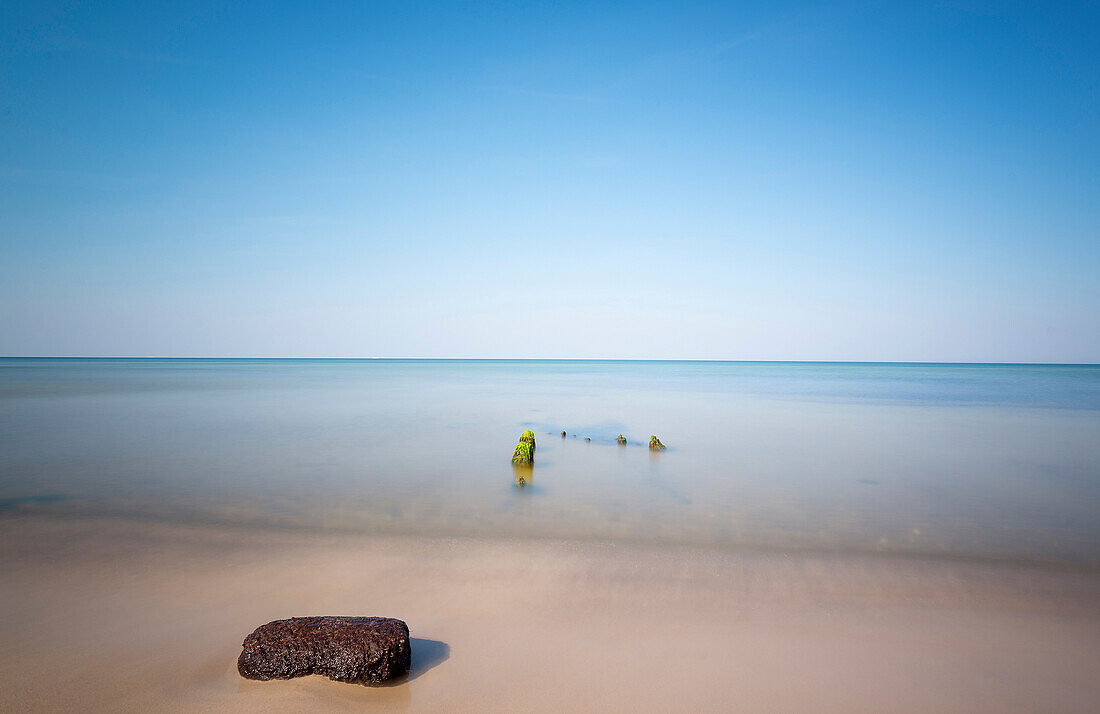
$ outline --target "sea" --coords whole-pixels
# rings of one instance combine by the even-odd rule
[[[810,551],[1020,562],[1089,569],[1100,568],[1100,365],[1068,365],[554,360],[244,359],[68,359],[0,358],[0,518],[123,519],[287,530],[457,538],[591,540],[799,552]],[[522,478],[510,461],[525,428],[536,434],[535,466]],[[667,448],[649,449],[654,434]]]

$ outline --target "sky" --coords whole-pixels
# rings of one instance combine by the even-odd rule
[[[730,3],[189,3],[0,1],[0,356],[508,357],[1030,362],[1100,362],[1100,3]]]

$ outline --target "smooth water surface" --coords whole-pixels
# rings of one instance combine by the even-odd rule
[[[312,529],[464,536],[594,538],[797,549],[843,549],[1100,565],[1100,366],[582,361],[0,359],[0,518],[29,513],[100,515]],[[535,430],[538,448],[531,486],[515,488],[509,456],[523,428]],[[652,454],[646,446],[650,434],[658,434],[669,449]],[[614,442],[620,432],[630,441],[624,448]]]

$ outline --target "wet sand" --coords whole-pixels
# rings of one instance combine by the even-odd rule
[[[240,711],[370,710],[375,711],[1034,711],[1093,712],[1100,708],[1100,572],[911,557],[720,550],[589,542],[324,536],[294,532],[13,515],[0,520],[0,706],[3,710]],[[368,689],[315,677],[265,683],[242,680],[234,670],[242,639],[255,627],[276,618],[319,614],[392,616],[407,620],[413,637],[413,673],[393,686]]]

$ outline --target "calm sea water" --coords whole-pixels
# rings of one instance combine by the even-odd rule
[[[111,516],[306,529],[505,538],[554,537],[652,541],[743,547],[875,551],[1100,565],[1100,366],[1069,366],[583,361],[284,360],[160,360],[0,359],[0,519],[28,513]],[[514,486],[511,450],[523,428],[535,430],[538,445],[532,485]],[[658,434],[669,449],[656,455],[647,449],[649,434]],[[620,432],[630,441],[624,448],[614,442]]]

